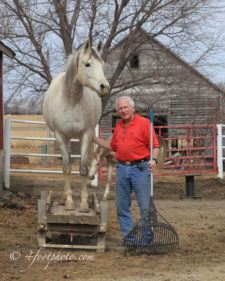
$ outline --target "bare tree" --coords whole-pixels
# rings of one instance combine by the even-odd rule
[[[218,84],[221,88],[225,90],[225,82],[222,82]]]
[[[196,66],[202,61],[208,52],[212,51],[215,46],[213,38],[204,37],[201,31],[204,21],[208,19],[210,10],[205,11],[205,6],[210,7],[211,0],[131,0],[51,0],[8,0],[0,2],[0,22],[2,26],[0,37],[17,53],[13,66],[9,60],[5,71],[10,73],[8,84],[10,89],[10,95],[7,104],[16,96],[33,95],[36,101],[37,96],[43,96],[53,77],[58,73],[64,71],[65,59],[72,52],[77,49],[88,39],[94,44],[100,39],[103,41],[103,59],[108,62],[111,51],[117,47],[120,42],[124,40],[123,48],[118,48],[117,63],[109,77],[112,95],[120,91],[139,86],[150,76],[159,75],[159,70],[155,69],[151,74],[146,75],[141,78],[131,74],[125,85],[120,78],[125,67],[129,67],[129,63],[132,55],[138,52],[143,43],[140,39],[138,44],[132,44],[138,33],[142,28],[153,38],[163,38],[172,48],[181,49],[189,47],[193,41],[208,42],[208,47],[204,48],[195,59]],[[103,100],[103,108],[104,108],[110,96]],[[156,83],[156,79],[152,79],[152,84]]]

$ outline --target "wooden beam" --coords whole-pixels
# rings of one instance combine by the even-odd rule
[[[0,52],[3,53],[12,59],[13,58],[15,57],[15,53],[9,48],[4,44],[1,42],[0,43]]]

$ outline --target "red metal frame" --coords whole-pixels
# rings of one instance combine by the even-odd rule
[[[178,164],[164,165],[163,169],[158,173],[157,172],[153,175],[157,176],[180,175],[184,175],[208,173],[217,172],[216,149],[216,142],[217,130],[216,125],[212,124],[207,125],[199,125],[157,126],[154,127],[158,134],[158,135],[162,135],[162,131],[174,129],[178,132],[180,128],[182,131],[186,130],[186,134],[181,137],[164,137],[162,136],[166,144],[166,157],[165,161],[171,161],[175,160],[181,162]],[[103,174],[106,170],[103,163],[100,167],[99,172],[99,180],[106,180]],[[211,143],[208,145],[194,146],[193,141],[197,140],[202,143],[207,140]],[[178,147],[176,148],[169,147],[169,142],[176,141],[178,142]],[[99,137],[101,137],[103,131],[109,130],[113,130],[113,128],[99,128]],[[171,155],[176,152],[179,152],[186,155],[184,155],[175,158]],[[187,146],[179,147],[179,141],[185,141]],[[191,134],[194,130],[198,132],[198,136]],[[204,130],[208,130],[207,134],[200,132]],[[210,154],[206,154],[206,152],[210,152]]]
[[[211,124],[209,125],[194,125],[172,126],[155,126],[155,130],[159,129],[159,135],[161,135],[163,129],[178,129],[186,130],[186,136],[182,137],[173,137],[163,138],[166,143],[173,140],[186,140],[186,146],[181,148],[171,148],[167,149],[167,154],[171,154],[174,152],[185,152],[187,155],[176,157],[176,160],[182,160],[186,163],[181,163],[177,165],[172,165],[164,166],[164,170],[173,169],[177,169],[172,171],[166,172],[162,171],[155,176],[178,175],[197,174],[202,173],[217,172],[216,151],[216,141],[217,129],[215,124]],[[195,145],[190,143],[195,140],[203,141],[208,139],[211,143],[210,145],[194,146]],[[191,134],[192,129],[201,134],[197,136]],[[205,133],[204,135],[199,132],[204,129],[209,131],[207,135]],[[165,160],[174,160],[174,158],[168,155]],[[207,150],[211,152],[210,154],[203,153],[208,151]],[[185,170],[180,171],[181,168]],[[193,151],[195,154],[194,156]]]

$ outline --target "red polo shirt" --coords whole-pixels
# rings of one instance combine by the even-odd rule
[[[126,126],[123,120],[119,121],[114,131],[111,143],[110,143],[112,150],[116,152],[115,158],[120,161],[131,161],[138,160],[146,158],[150,158],[150,121],[147,119],[136,114],[135,113],[133,120]],[[154,128],[153,131],[153,148],[159,147],[159,143]]]

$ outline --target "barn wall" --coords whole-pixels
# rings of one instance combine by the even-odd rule
[[[117,96],[122,95],[131,95],[135,101],[137,111],[147,111],[152,108],[155,114],[167,116],[168,125],[200,124],[217,123],[221,116],[221,112],[220,97],[225,94],[211,83],[202,75],[196,71],[183,61],[177,57],[167,49],[156,41],[152,41],[147,35],[144,40],[142,35],[130,46],[130,52],[135,48],[135,44],[140,44],[140,40],[142,40],[141,50],[139,52],[139,69],[130,69],[129,63],[121,74],[112,92],[112,96],[106,106],[104,112],[111,110]],[[109,81],[117,66],[123,44],[120,48],[114,49],[107,61],[111,63],[106,63],[106,75]],[[112,115],[103,118],[100,125],[106,127],[111,127]],[[132,87],[132,82],[135,78],[139,78],[140,82],[138,86]],[[131,85],[127,90],[122,90],[125,85]],[[120,88],[121,92],[113,96],[114,93],[119,92]]]

